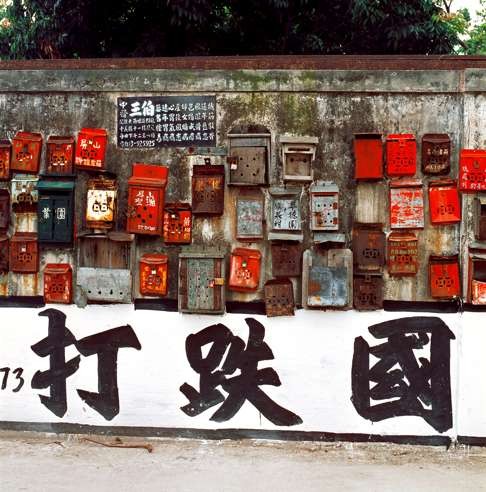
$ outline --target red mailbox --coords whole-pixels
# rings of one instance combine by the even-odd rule
[[[486,305],[486,250],[480,248],[477,252],[470,251],[469,258],[468,279],[469,285],[468,300],[475,305]]]
[[[186,203],[166,203],[164,211],[163,234],[165,244],[190,244],[192,240],[192,214],[190,204]]]
[[[424,209],[423,188],[420,180],[408,179],[394,180],[390,182],[390,227],[393,229],[420,229],[424,227]]]
[[[10,169],[16,172],[21,173],[38,174],[40,159],[42,144],[42,137],[40,133],[34,133],[19,131],[13,139],[13,148]]]
[[[354,135],[355,174],[355,179],[360,180],[371,180],[383,178],[383,149],[382,134],[376,133],[361,133]]]
[[[98,171],[104,169],[105,165],[105,158],[107,143],[107,133],[105,129],[91,128],[84,128],[79,131],[75,154],[75,164],[77,168],[88,170]]]
[[[46,264],[44,271],[44,298],[46,303],[56,303],[71,304],[72,300],[72,267],[68,264]]]
[[[429,273],[430,291],[431,297],[442,299],[451,299],[461,295],[459,268],[458,255],[452,256],[430,256],[429,261]]]
[[[412,134],[390,134],[386,140],[386,149],[387,175],[391,177],[400,176],[413,176],[416,172],[416,152],[417,152],[415,136]]]
[[[12,272],[19,273],[38,273],[38,252],[37,233],[16,233],[11,237],[10,252],[10,268]]]
[[[52,175],[69,175],[73,174],[74,148],[74,138],[69,136],[50,136],[47,141],[46,164],[46,173]]]
[[[460,153],[459,176],[459,187],[461,191],[469,192],[486,191],[486,150],[470,149],[462,149]]]
[[[392,276],[412,276],[417,274],[418,270],[418,241],[417,237],[414,233],[400,232],[392,232],[388,238],[388,273]]]
[[[168,172],[168,168],[164,166],[137,163],[133,165],[132,176],[128,181],[128,208],[127,231],[132,233],[162,236],[163,226],[163,214],[165,195],[165,189],[167,184]]]
[[[229,289],[236,291],[254,291],[258,289],[260,276],[261,257],[261,253],[257,250],[246,248],[237,248],[231,253],[230,268]]]
[[[0,273],[7,273],[9,269],[9,240],[8,235],[0,234]]]
[[[145,254],[141,257],[139,266],[140,274],[140,294],[147,296],[165,296],[167,292],[168,256],[164,254]]]
[[[429,205],[431,221],[432,224],[450,224],[460,222],[461,218],[461,210],[458,190],[456,181],[449,179],[443,179],[441,180],[433,181],[429,182]]]
[[[4,139],[0,141],[0,180],[8,180],[10,177],[10,171],[11,151],[12,147],[9,140]]]

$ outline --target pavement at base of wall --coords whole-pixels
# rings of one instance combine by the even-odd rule
[[[0,432],[0,490],[5,491],[124,491],[199,491],[203,492],[264,491],[293,492],[322,491],[395,491],[399,489],[410,491],[486,491],[486,448],[461,446],[452,448],[387,444],[292,442],[249,440],[208,441],[185,439],[118,438],[87,435],[60,435],[25,432]],[[107,447],[106,444],[132,447]]]

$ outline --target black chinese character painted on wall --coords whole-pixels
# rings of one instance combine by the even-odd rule
[[[275,370],[271,368],[257,368],[260,362],[274,359],[273,352],[264,340],[265,329],[262,324],[251,318],[246,318],[246,322],[249,328],[249,336],[247,344],[240,338],[236,336],[223,324],[212,325],[188,337],[186,341],[186,351],[188,360],[191,366],[200,376],[199,391],[185,382],[180,389],[190,402],[181,408],[188,416],[195,416],[214,406],[221,404],[209,420],[224,422],[234,417],[246,400],[253,404],[266,418],[276,425],[283,426],[291,426],[303,423],[299,416],[275,403],[259,386],[263,385],[280,386],[281,382]],[[203,356],[203,346],[211,344],[207,355]],[[222,388],[227,395],[223,394],[218,388]],[[238,375],[231,376],[239,371]]]
[[[373,422],[399,416],[418,416],[422,418],[438,432],[444,432],[452,427],[452,415],[450,377],[450,341],[455,339],[454,334],[439,317],[411,317],[397,319],[370,326],[368,331],[376,338],[384,342],[371,346],[361,337],[355,338],[352,371],[352,401],[358,413],[363,417]],[[416,353],[430,350],[430,358],[425,357]]]

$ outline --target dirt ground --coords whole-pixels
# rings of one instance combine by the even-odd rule
[[[382,444],[291,442],[253,440],[235,441],[209,441],[181,439],[114,438],[95,436],[0,432],[0,488],[1,492],[20,491],[148,491],[200,491],[204,492],[263,491],[281,492],[332,491],[397,491],[401,490],[452,491],[486,491],[486,448],[461,446],[453,448]],[[108,444],[147,446],[138,448],[110,448],[86,439]]]

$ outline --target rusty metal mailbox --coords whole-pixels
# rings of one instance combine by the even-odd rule
[[[417,237],[414,233],[402,232],[392,232],[388,238],[388,273],[392,276],[413,276],[417,274],[419,261],[418,260],[418,241]]]
[[[382,134],[378,133],[359,133],[354,135],[355,178],[357,180],[375,180],[383,178],[383,147]]]
[[[283,165],[283,177],[284,181],[290,181],[309,182],[313,180],[313,163],[315,159],[317,143],[319,138],[310,136],[291,136],[285,135],[280,138],[281,148],[281,157]]]
[[[424,134],[422,138],[422,170],[424,174],[438,175],[443,174],[448,174],[450,170],[450,165],[451,143],[450,137],[446,134]]]
[[[479,248],[479,250],[471,251],[470,249],[468,271],[468,282],[469,286],[468,299],[473,305],[486,305],[486,248]]]
[[[180,312],[197,313],[206,313],[211,314],[224,313],[225,307],[225,280],[224,255],[205,253],[181,253],[179,256],[179,291],[178,300]]]
[[[383,276],[379,273],[371,273],[357,273],[354,275],[353,288],[354,308],[358,310],[377,310],[383,308]]]
[[[72,304],[72,269],[70,264],[46,264],[44,271],[44,299],[46,303],[55,303]]]
[[[139,265],[140,279],[140,286],[139,284],[140,293],[145,296],[163,296],[167,295],[168,255],[157,253],[145,254],[141,257]]]
[[[461,209],[456,180],[446,179],[434,181],[429,181],[429,200],[430,218],[432,224],[452,224],[461,221]]]
[[[46,164],[46,174],[57,176],[72,175],[73,173],[74,151],[74,138],[70,136],[49,136],[47,141]]]
[[[264,294],[266,313],[267,317],[286,316],[293,316],[295,304],[294,301],[294,295],[292,282],[288,279],[274,279],[266,282],[264,288]]]
[[[40,133],[34,133],[19,131],[12,140],[12,154],[10,166],[11,171],[19,173],[37,174],[39,171],[40,158],[42,145],[42,137]]]
[[[87,227],[98,230],[106,230],[110,229],[114,226],[116,218],[116,210],[117,184],[115,179],[106,178],[102,176],[101,177],[89,179],[87,186],[87,197],[86,220]]]
[[[310,186],[311,229],[314,231],[335,231],[339,229],[339,188],[334,183],[326,181],[318,181]]]
[[[107,143],[107,134],[106,130],[98,128],[82,128],[78,134],[77,143],[75,153],[75,164],[77,168],[92,171],[99,171],[104,169],[105,165],[105,158]]]
[[[163,214],[165,198],[165,189],[167,184],[168,168],[164,166],[135,163],[132,169],[132,176],[128,181],[128,202],[127,225],[127,231],[131,233],[163,236]]]
[[[289,277],[300,276],[302,269],[302,246],[296,242],[290,242],[280,241],[271,243],[272,265],[272,274],[276,277]]]
[[[258,186],[267,184],[268,163],[270,154],[270,134],[235,134],[228,134],[229,144],[229,154],[228,158],[229,168],[229,184],[234,185],[251,185]]]
[[[16,175],[11,181],[11,198],[12,210],[17,213],[35,213],[37,210],[38,196],[38,192],[37,188],[38,178],[32,175],[23,175],[25,176]]]
[[[486,191],[486,150],[478,149],[462,149],[460,153],[459,172],[459,189],[464,192],[471,192]]]
[[[94,302],[111,303],[131,303],[131,285],[132,281],[130,271],[114,269],[94,268],[87,268],[79,268],[77,274],[77,285],[82,287],[88,301]]]
[[[192,216],[191,205],[187,203],[166,203],[164,211],[163,232],[164,242],[167,244],[190,244],[192,241]]]
[[[461,296],[461,294],[459,267],[458,255],[448,256],[435,256],[431,255],[429,259],[429,271],[430,293],[431,297],[441,299],[450,299]]]
[[[230,272],[228,286],[230,290],[244,292],[257,290],[259,285],[261,264],[261,254],[258,250],[247,248],[237,248],[232,251],[230,261]]]
[[[10,222],[10,192],[6,189],[0,189],[0,233],[7,230],[9,226]]]
[[[387,175],[391,177],[404,176],[413,176],[416,172],[416,154],[417,152],[415,136],[412,134],[392,134],[387,136],[386,141],[386,153]]]
[[[424,227],[424,201],[422,184],[420,180],[408,179],[402,180],[394,180],[390,181],[390,225],[391,229],[420,229]]]
[[[10,141],[6,139],[0,139],[0,180],[8,180],[10,177],[10,163],[11,159],[12,147]]]
[[[10,268],[12,272],[19,273],[37,273],[39,268],[38,248],[37,237],[37,233],[17,233],[12,236],[10,243]]]
[[[382,229],[382,224],[365,224],[355,223],[353,230],[353,252],[354,264],[357,269],[362,272],[380,271],[385,264],[385,248],[386,240],[385,235]]]
[[[0,273],[7,273],[9,269],[9,237],[5,234],[0,234]]]
[[[67,244],[71,243],[73,239],[74,219],[74,181],[63,181],[41,180],[37,184],[37,188],[39,193],[38,208],[38,241],[42,243],[50,243]]]
[[[264,202],[263,195],[259,192],[254,191],[250,192],[245,192],[241,191],[236,200],[236,238],[242,241],[263,239],[263,234]]]
[[[210,165],[210,159],[205,159],[205,165],[196,165],[193,167],[192,186],[192,210],[194,215],[222,215],[224,211],[224,186],[225,170],[223,165]]]
[[[475,198],[476,207],[475,208],[475,234],[476,238],[482,241],[486,241],[486,196],[481,195]]]
[[[303,241],[301,210],[301,202],[300,198],[302,190],[299,188],[280,188],[276,187],[269,190],[270,206],[270,217],[268,223],[268,240],[292,240]]]

